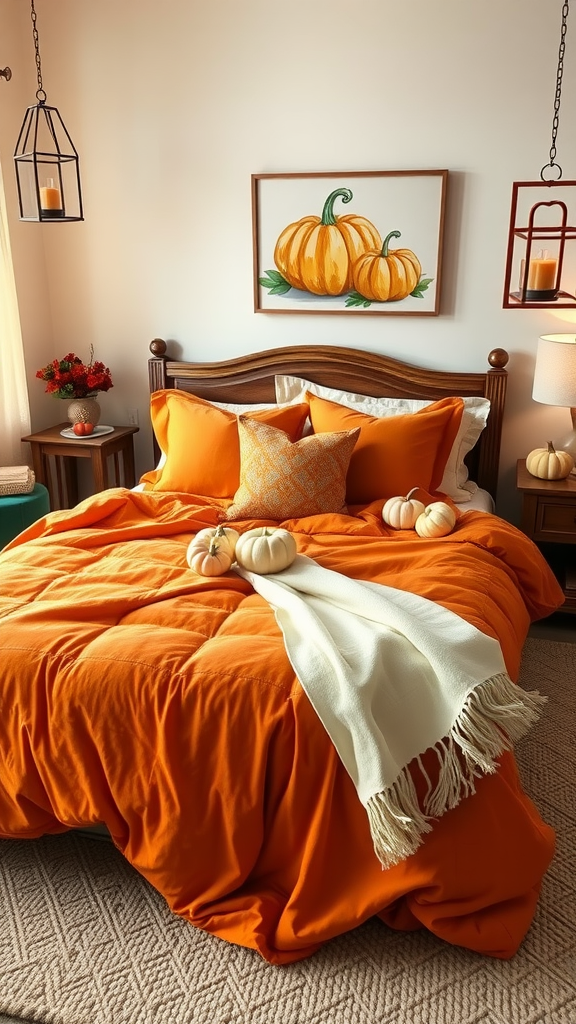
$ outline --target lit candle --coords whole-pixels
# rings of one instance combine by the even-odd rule
[[[540,291],[554,290],[556,281],[557,263],[556,258],[542,257],[534,258],[530,260],[527,286],[529,290]]]
[[[59,188],[55,186],[53,178],[48,178],[46,186],[40,188],[40,204],[42,212],[52,216],[61,216],[63,212],[62,207],[62,200]]]

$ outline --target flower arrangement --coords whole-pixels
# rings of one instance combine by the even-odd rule
[[[110,371],[101,361],[94,361],[93,346],[90,350],[90,360],[88,364],[84,364],[80,358],[73,353],[66,354],[61,360],[56,359],[43,368],[36,372],[36,377],[46,382],[45,392],[53,394],[58,398],[71,400],[91,396],[101,391],[108,391],[113,385]]]

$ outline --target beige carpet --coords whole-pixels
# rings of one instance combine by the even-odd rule
[[[450,947],[426,933],[397,934],[375,920],[334,941],[309,960],[284,968],[269,967],[256,955],[205,934],[171,915],[160,896],[125,863],[111,844],[71,834],[29,842],[0,841],[0,1013],[46,1024],[576,1024],[576,645],[529,638],[524,651],[522,682],[551,696],[541,722],[517,751],[526,786],[546,820],[558,830],[558,853],[547,876],[537,916],[519,954],[510,962],[494,961]]]

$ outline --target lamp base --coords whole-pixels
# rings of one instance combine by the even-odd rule
[[[576,467],[576,408],[571,408],[570,411],[572,422],[572,430],[566,435],[560,439],[555,443],[555,447],[560,450],[566,451],[573,457]],[[571,473],[575,473],[574,469]]]

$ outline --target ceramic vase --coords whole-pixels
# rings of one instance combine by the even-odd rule
[[[73,399],[68,403],[67,412],[68,419],[72,425],[78,422],[82,422],[89,423],[95,426],[99,423],[101,415],[101,411],[99,403],[95,396],[85,396],[87,397]]]

